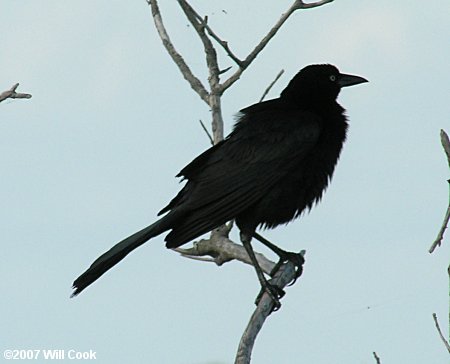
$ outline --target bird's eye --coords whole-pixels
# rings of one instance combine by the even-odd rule
[[[334,82],[335,80],[336,82],[336,76],[335,75],[331,75],[329,78],[330,80]]]

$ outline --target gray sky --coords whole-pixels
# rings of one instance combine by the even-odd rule
[[[167,55],[157,37],[146,1],[6,1],[1,4],[0,41],[0,91],[20,82],[19,91],[32,93],[34,98],[0,103],[0,210],[2,254],[0,260],[0,349],[58,349],[97,352],[97,363],[232,363],[241,334],[252,312],[259,286],[252,268],[233,262],[220,267],[184,259],[164,247],[162,236],[146,244],[75,299],[69,299],[71,282],[100,254],[125,237],[155,220],[156,213],[181,188],[174,176],[190,160],[209,146],[197,119],[209,120],[208,108],[189,87]],[[282,67],[287,71],[269,94],[275,98],[298,70],[309,63],[334,63],[341,71],[365,76],[371,83],[344,90],[339,99],[350,117],[350,133],[332,183],[322,201],[313,211],[288,226],[265,232],[266,236],[288,250],[307,249],[305,272],[295,286],[288,288],[281,310],[270,317],[256,343],[253,356],[254,363],[375,363],[371,352],[376,351],[384,363],[446,363],[449,357],[435,330],[431,315],[435,311],[447,333],[448,297],[447,269],[450,239],[432,255],[426,253],[438,231],[447,205],[449,171],[439,140],[439,129],[450,131],[450,2],[442,1],[427,2],[357,1],[338,0],[324,7],[296,13],[223,100],[227,132],[232,126],[234,112],[255,102]],[[231,1],[192,2],[243,58],[288,6],[290,1],[243,2]],[[202,81],[207,77],[200,45],[174,2],[160,7],[172,39]],[[223,55],[222,68],[233,64]]]

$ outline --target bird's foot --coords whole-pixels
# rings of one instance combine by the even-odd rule
[[[281,306],[280,299],[285,295],[285,291],[279,287],[270,283],[269,281],[265,281],[265,282],[262,286],[260,291],[255,301],[255,304],[258,305],[264,293],[267,293],[271,299],[273,303],[273,307],[271,312],[273,312],[279,310]]]
[[[279,255],[280,259],[274,267],[270,273],[270,277],[274,277],[276,273],[280,268],[282,264],[289,261],[293,263],[295,267],[295,275],[293,281],[288,285],[293,285],[296,281],[301,275],[303,270],[303,265],[305,261],[304,257],[301,253],[297,253],[285,251],[280,249],[277,253]]]

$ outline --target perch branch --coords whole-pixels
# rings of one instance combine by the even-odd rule
[[[201,240],[195,243],[193,247],[185,249],[181,248],[173,249],[183,256],[192,259],[213,262],[219,266],[232,260],[237,260],[247,264],[251,265],[251,261],[244,247],[233,242],[229,239],[228,235],[231,228],[231,223],[218,228],[213,231],[210,238]],[[246,364],[250,363],[251,354],[257,336],[265,321],[272,311],[273,307],[273,302],[267,293],[264,293],[249,322],[241,338],[236,357],[235,364]],[[283,289],[294,279],[296,274],[294,264],[288,261],[284,263],[269,282]],[[265,274],[270,274],[275,266],[275,264],[260,253],[255,253],[259,264]],[[203,258],[208,255],[212,258]],[[304,250],[300,254],[305,255]]]
[[[148,5],[150,5],[155,25],[162,42],[168,53],[181,72],[183,76],[189,83],[191,87],[201,98],[204,101],[209,105],[209,94],[205,88],[202,83],[192,72],[189,67],[184,60],[182,56],[178,53],[170,39],[162,20],[157,0],[147,0]]]
[[[242,245],[237,244],[230,240],[228,236],[232,226],[231,223],[213,230],[209,239],[203,239],[194,243],[192,248],[179,248],[173,249],[184,257],[194,259],[207,256],[211,257],[210,261],[220,266],[229,261],[236,260],[251,265],[251,261]],[[255,253],[258,261],[263,271],[267,274],[269,274],[275,266],[275,263],[265,257],[263,254]]]
[[[444,235],[444,233],[447,228],[450,218],[450,193],[449,195],[449,203],[444,219],[443,223],[439,231],[438,235],[436,239],[431,246],[429,250],[429,253],[433,253],[436,247],[441,245]],[[440,134],[441,140],[442,145],[446,154],[449,166],[450,168],[450,143],[449,138],[445,131],[441,130]],[[449,184],[449,189],[450,187],[450,180],[448,180]]]
[[[17,87],[18,89],[19,83],[14,84],[9,90],[5,91],[0,94],[0,102],[1,102],[9,98],[14,99],[28,99],[32,97],[32,95],[31,94],[21,93],[17,93],[16,91]]]
[[[277,82],[284,72],[284,69],[282,69],[277,75],[273,81],[271,82],[262,95],[259,101],[260,102],[262,102],[269,92],[276,82]]]
[[[265,321],[272,311],[274,304],[272,300],[266,292],[265,292],[251,317],[249,322],[241,338],[235,360],[235,364],[249,364],[250,362],[252,350],[257,336]],[[289,261],[282,265],[273,278],[269,282],[272,284],[277,286],[282,289],[286,287],[295,277],[295,265]],[[304,254],[304,250],[300,253]]]
[[[435,325],[440,337],[448,351],[450,354],[450,346],[449,342],[445,339],[444,335],[443,335],[438,322],[436,313],[434,313],[432,314],[435,324]]]

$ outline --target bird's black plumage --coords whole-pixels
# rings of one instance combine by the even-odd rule
[[[271,228],[289,222],[320,199],[331,178],[346,137],[347,125],[344,109],[335,101],[341,88],[367,81],[361,77],[342,74],[333,65],[310,65],[301,70],[290,82],[279,98],[255,104],[242,110],[232,132],[227,138],[206,151],[181,170],[177,177],[182,177],[188,181],[178,194],[159,214],[166,214],[153,224],[122,241],[97,259],[74,283],[74,295],[78,294],[133,250],[151,238],[170,230],[165,239],[167,248],[178,247],[234,218],[241,232],[251,237],[258,226]]]

